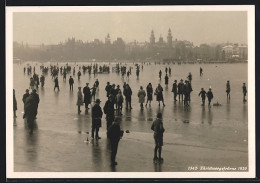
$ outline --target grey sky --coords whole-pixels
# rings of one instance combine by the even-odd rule
[[[60,42],[64,42],[68,37],[73,37],[86,41],[92,41],[95,37],[103,41],[108,32],[109,33],[112,41],[118,37],[122,37],[124,41],[129,42],[136,40],[141,42],[148,41],[152,28],[154,31],[157,42],[160,35],[166,40],[168,29],[171,28],[173,37],[173,39],[177,38],[179,40],[188,40],[192,42],[196,45],[203,43],[220,43],[229,41],[235,43],[247,43],[247,12],[233,12],[228,12],[111,12],[107,13],[103,12],[97,12],[87,13],[83,12],[71,13],[49,13],[14,13],[14,41],[22,42],[21,41],[31,44],[39,44],[43,43],[48,44],[56,44]]]

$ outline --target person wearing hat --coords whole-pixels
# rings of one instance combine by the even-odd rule
[[[230,83],[231,82],[227,81],[226,86],[227,100],[230,100],[230,90],[231,92],[230,84]]]
[[[178,84],[178,92],[179,98],[179,102],[182,100],[183,102],[183,87],[184,85],[183,80],[182,78]],[[181,97],[181,100],[180,99]]]
[[[146,107],[149,100],[149,106],[151,106],[151,102],[153,99],[153,88],[151,83],[149,83],[146,88],[147,96],[147,98]]]
[[[107,98],[109,97],[112,86],[111,87],[110,82],[107,82],[107,84],[105,88],[107,95],[106,94]]]
[[[246,99],[245,98],[247,93],[247,89],[245,84],[244,82],[242,87],[243,91],[243,100],[245,103]]]
[[[154,138],[155,142],[154,155],[153,161],[156,162],[159,160],[159,162],[162,162],[163,160],[162,156],[161,158],[161,154],[163,143],[163,134],[165,130],[163,126],[162,115],[163,114],[159,112],[156,119],[153,123],[151,127],[151,128],[154,132]],[[158,151],[159,158],[158,159],[157,152]]]
[[[109,97],[105,104],[105,106],[103,108],[104,112],[106,115],[107,126],[107,130],[108,130],[114,120],[115,117],[114,112],[114,102],[113,104],[114,97],[113,95],[109,95]]]
[[[160,101],[162,101],[164,107],[165,105],[163,95],[163,89],[161,85],[159,83],[158,86],[155,91],[156,95],[156,99],[158,102],[160,107]]]
[[[202,100],[202,106],[206,105],[205,104],[205,102],[206,94],[207,94],[205,90],[203,89],[205,88],[201,88],[201,90],[199,94],[197,95],[200,96],[201,96]]]
[[[208,93],[207,91],[208,104],[210,106],[211,101],[213,98],[213,94],[211,90],[211,89],[210,87]]]
[[[101,126],[101,121],[103,113],[101,108],[100,105],[100,101],[101,103],[100,99],[96,99],[94,106],[92,108],[92,131],[91,136],[93,140],[94,138],[94,132],[96,132],[95,137],[97,140],[100,139],[101,139],[98,134],[99,130],[99,129]]]
[[[111,147],[111,165],[113,166],[117,165],[117,162],[115,161],[118,147],[118,142],[119,144],[120,139],[123,135],[123,131],[120,128],[120,118],[118,117],[116,117],[115,120],[109,128],[108,131],[108,137],[110,141]]]
[[[146,94],[145,91],[144,91],[142,86],[140,86],[140,89],[138,93],[139,103],[140,103],[141,111],[143,108],[143,104],[145,101]]]
[[[86,110],[89,109],[88,106],[91,102],[91,93],[90,89],[88,85],[90,84],[88,83],[86,83],[86,85],[83,89],[84,98],[85,108]]]
[[[83,105],[83,95],[81,91],[81,87],[78,87],[77,97],[77,101],[76,105],[78,106],[78,114],[80,114],[81,110],[80,111],[80,106]]]
[[[173,86],[172,87],[172,91],[174,94],[174,101],[178,101],[176,100],[177,94],[177,80],[174,80]]]
[[[126,108],[127,110],[129,105],[131,111],[132,107],[131,102],[132,91],[129,85],[130,84],[126,84],[126,86],[123,92],[124,96],[125,96],[126,104]]]
[[[29,89],[26,89],[25,93],[26,92],[23,96],[22,100],[24,104],[24,114],[25,112],[25,104],[27,97],[29,97],[30,96],[29,91]]]
[[[57,87],[59,92],[60,91],[59,86],[58,75],[54,80],[55,85],[54,88],[54,92]]]

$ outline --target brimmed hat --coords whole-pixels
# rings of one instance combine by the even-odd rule
[[[94,102],[99,103],[102,101],[100,99],[95,99],[97,100]]]
[[[26,89],[26,92],[29,92],[29,89]]]

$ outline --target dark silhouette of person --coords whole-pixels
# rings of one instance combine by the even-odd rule
[[[209,106],[211,103],[212,98],[213,100],[213,94],[211,90],[211,89],[210,87],[208,93],[207,91],[208,104]]]
[[[245,84],[244,82],[242,87],[243,93],[243,101],[246,101],[246,98],[245,98],[247,94],[247,89]]]
[[[162,156],[161,158],[161,154],[163,143],[163,134],[165,130],[163,126],[162,115],[162,113],[158,113],[157,116],[157,118],[153,123],[151,127],[151,128],[154,132],[154,138],[155,142],[154,155],[153,161],[156,162],[159,160],[159,162],[162,162],[163,160]],[[157,152],[158,151],[159,158],[158,159]]]
[[[15,94],[15,90],[13,88],[13,117],[16,118],[17,117],[16,114],[17,106],[17,102]]]
[[[107,98],[109,97],[112,86],[111,87],[110,82],[107,82],[107,84],[105,88],[107,95],[106,94]]]
[[[25,112],[25,104],[27,97],[29,97],[30,96],[29,91],[29,89],[26,89],[25,93],[26,92],[23,96],[22,100],[24,104],[24,114]]]
[[[98,131],[99,133],[99,129],[101,126],[101,121],[103,113],[101,108],[100,105],[100,101],[101,103],[100,99],[96,99],[95,104],[92,108],[92,131],[91,136],[93,140],[94,138],[94,132],[96,133],[95,136],[96,140],[101,139],[99,136]]]
[[[69,79],[70,91],[74,91],[73,90],[74,78],[73,80],[72,76],[71,75]]]
[[[203,107],[205,104],[206,92],[202,87],[201,90],[199,94],[198,95],[199,97],[200,95],[202,99],[202,103]]]
[[[160,69],[159,73],[159,77],[161,81],[161,79],[162,71]]]
[[[178,91],[179,99],[179,103],[182,99],[183,102],[183,88],[184,84],[182,78],[178,84]],[[180,100],[180,98],[181,98],[181,99]]]
[[[160,107],[160,101],[162,101],[164,107],[165,105],[163,95],[163,89],[159,83],[158,86],[155,91],[156,96],[156,100],[158,101]]]
[[[203,70],[200,66],[200,76],[204,75],[203,74]]]
[[[165,80],[165,84],[167,87],[168,83],[169,78],[167,74],[166,73]]]
[[[115,120],[111,126],[109,127],[108,132],[108,137],[110,141],[111,149],[111,166],[113,166],[117,165],[117,162],[115,161],[118,147],[119,142],[123,135],[123,131],[120,128],[120,118],[118,117],[116,117]]]
[[[115,118],[114,111],[113,95],[109,95],[109,97],[105,104],[103,108],[103,110],[106,115],[107,126],[107,130],[108,130]]]
[[[231,89],[230,86],[230,82],[228,81],[227,80],[226,87],[227,99],[230,100],[230,93]]]
[[[128,109],[128,105],[131,111],[132,108],[131,101],[132,91],[129,85],[130,84],[126,84],[126,86],[123,92],[124,96],[125,96],[126,104],[126,109]]]
[[[174,80],[173,86],[172,87],[172,91],[174,94],[174,101],[177,101],[176,96],[177,98],[177,92],[178,94],[177,89],[177,80]]]
[[[40,79],[41,85],[41,87],[44,87],[45,82],[45,78],[44,75],[41,75]]]
[[[86,83],[86,85],[83,89],[84,98],[85,108],[85,109],[89,109],[88,106],[91,102],[91,93],[90,89],[88,85],[90,84],[88,83]]]
[[[58,88],[58,92],[59,90],[60,92],[59,85],[58,77],[56,77],[54,81],[55,85],[54,88],[54,92],[56,88]]]
[[[81,73],[82,72],[78,71],[77,76],[78,76],[78,80],[80,80]]]
[[[151,83],[149,83],[146,88],[147,96],[147,98],[146,107],[149,100],[149,106],[151,106],[151,102],[153,99],[153,88]]]

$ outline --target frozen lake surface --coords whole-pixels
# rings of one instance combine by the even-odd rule
[[[91,75],[82,73],[80,81],[74,75],[74,91],[70,93],[68,79],[71,74],[67,74],[67,81],[62,81],[62,75],[59,75],[60,91],[53,91],[54,83],[49,73],[45,78],[45,84],[44,88],[39,87],[38,92],[40,99],[37,118],[38,129],[30,136],[25,126],[23,118],[23,106],[22,97],[29,85],[30,76],[24,74],[23,69],[27,64],[14,64],[14,78],[13,85],[16,92],[16,97],[18,105],[17,118],[14,122],[14,171],[23,172],[106,172],[114,171],[123,172],[150,172],[157,171],[161,172],[188,171],[188,166],[195,166],[248,167],[248,105],[243,102],[242,83],[248,83],[247,64],[195,64],[167,65],[159,64],[144,65],[138,80],[135,74],[135,69],[132,69],[132,75],[128,78],[124,78],[116,73]],[[91,132],[91,110],[85,113],[78,114],[76,103],[78,86],[84,87],[87,81],[92,86],[97,78],[100,83],[96,98],[100,98],[102,109],[106,100],[105,86],[108,81],[112,84],[119,84],[121,89],[125,81],[131,86],[133,92],[132,99],[132,111],[127,111],[123,107],[121,129],[131,131],[125,134],[119,143],[117,158],[118,165],[114,168],[110,166],[110,152],[105,133],[107,128],[104,114],[100,131],[101,140],[97,142],[86,143],[86,132]],[[164,136],[164,143],[162,154],[164,160],[163,164],[157,165],[152,164],[154,142],[151,127],[158,111],[162,112],[165,131]],[[159,82],[164,87],[164,93],[165,107],[159,107],[154,97],[151,107],[144,108],[141,112],[137,94],[140,86],[146,87],[150,81],[155,89]],[[172,84],[174,80],[186,79],[190,71],[193,77],[192,84],[191,102],[188,108],[181,103],[173,101]],[[201,106],[201,99],[198,95],[202,87],[207,91],[210,86],[214,95],[212,103],[220,102],[222,106]],[[166,65],[172,69],[168,89],[164,83],[165,69]],[[231,90],[231,99],[229,103],[226,99],[226,80],[230,80]],[[29,64],[36,67],[36,73],[41,75],[40,68],[41,63],[32,62]],[[69,63],[72,68],[76,66],[76,74],[80,65],[87,65],[91,63]],[[203,76],[199,77],[199,67],[203,67]],[[158,76],[159,70],[163,72],[161,82]],[[126,63],[127,71],[129,66],[136,68],[132,63]],[[63,67],[66,63],[59,63]],[[110,67],[115,65],[110,63]]]

